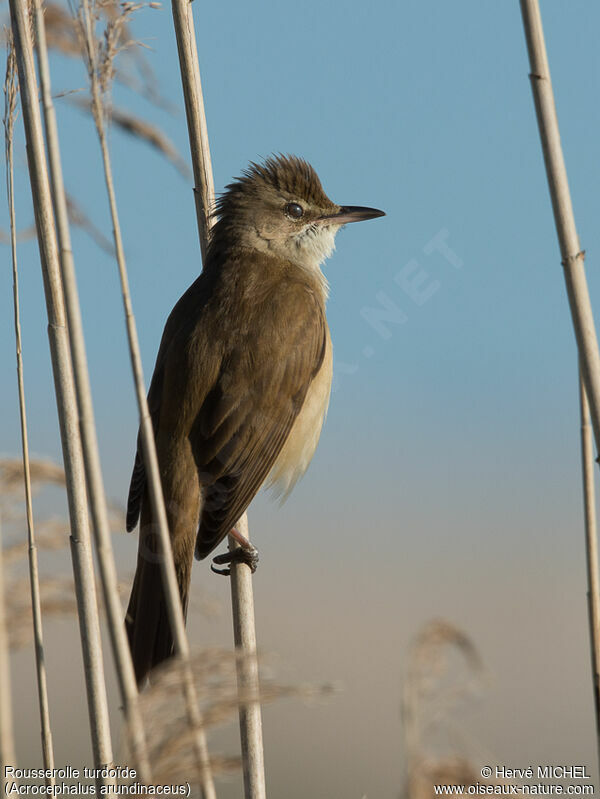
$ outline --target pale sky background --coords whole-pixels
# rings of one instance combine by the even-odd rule
[[[519,5],[515,0],[443,3],[418,0],[345,4],[313,0],[300,4],[193,3],[217,191],[250,161],[277,151],[299,154],[315,165],[327,192],[337,203],[379,206],[388,217],[342,230],[326,270],[331,286],[328,314],[334,342],[336,385],[321,442],[309,472],[282,509],[261,496],[250,509],[251,532],[262,556],[255,583],[260,648],[275,655],[281,680],[340,683],[344,690],[316,706],[292,700],[265,710],[265,737],[271,797],[397,797],[402,785],[401,683],[410,641],[428,619],[442,617],[467,632],[487,668],[484,684],[460,720],[467,742],[457,747],[477,765],[581,764],[597,778],[587,624],[579,450],[577,359],[533,108]],[[167,314],[200,269],[191,185],[152,150],[115,130],[112,139],[115,174],[133,297],[147,381]],[[598,306],[600,139],[599,4],[545,0],[542,9],[567,166],[593,303]],[[137,425],[115,264],[83,234],[72,232],[107,493],[121,504],[126,499]],[[32,452],[60,459],[37,246],[31,242],[20,249],[23,339]],[[81,679],[76,623],[70,620],[48,626],[50,690],[59,763],[89,762],[84,692],[72,696]],[[177,114],[171,115],[119,88],[115,102],[162,126],[188,159],[187,137],[169,5],[139,12],[134,21],[135,36],[152,48],[146,55]],[[107,235],[110,227],[91,122],[62,100],[58,107],[66,186]],[[20,453],[8,249],[0,285],[1,452]],[[19,758],[23,766],[40,762],[31,651],[14,658]],[[188,621],[193,642],[204,645],[229,643],[228,586],[202,563],[193,570],[194,591],[222,602],[221,616],[211,621],[196,613]],[[17,144],[19,227],[32,223],[20,121]],[[53,63],[54,91],[86,85],[83,70],[60,58]],[[120,571],[126,577],[134,568],[135,538],[117,541]],[[420,267],[426,299],[419,304],[401,284],[403,276]],[[368,310],[384,304],[397,320],[375,328]],[[446,236],[450,259],[428,245],[439,234]],[[221,786],[220,797],[239,796],[237,777]],[[223,752],[235,747],[235,730],[218,741]]]

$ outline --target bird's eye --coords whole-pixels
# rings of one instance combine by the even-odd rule
[[[285,207],[285,211],[288,216],[294,219],[299,219],[304,215],[304,210],[300,204],[296,203],[288,203]]]

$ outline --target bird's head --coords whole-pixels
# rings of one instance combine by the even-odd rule
[[[344,224],[384,216],[381,210],[357,206],[341,206],[332,202],[326,195],[316,172],[305,160],[292,156],[278,156],[267,158],[263,164],[252,163],[242,176],[228,186],[217,202],[218,229],[239,246],[251,248],[297,264],[307,269],[320,271],[319,266],[333,252],[335,235]]]

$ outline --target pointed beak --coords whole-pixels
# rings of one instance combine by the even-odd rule
[[[374,208],[358,206],[342,206],[337,213],[320,217],[318,221],[331,224],[342,225],[353,222],[363,221],[383,216],[385,216],[385,212]]]

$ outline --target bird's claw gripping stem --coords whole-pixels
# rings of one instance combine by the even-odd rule
[[[215,564],[219,565],[223,564],[244,563],[250,568],[252,574],[255,572],[259,561],[259,554],[257,549],[243,536],[233,529],[230,535],[241,545],[230,551],[218,555],[213,558],[211,566],[211,570],[215,573],[225,576],[229,576],[231,572],[230,568],[221,569],[215,568]]]

